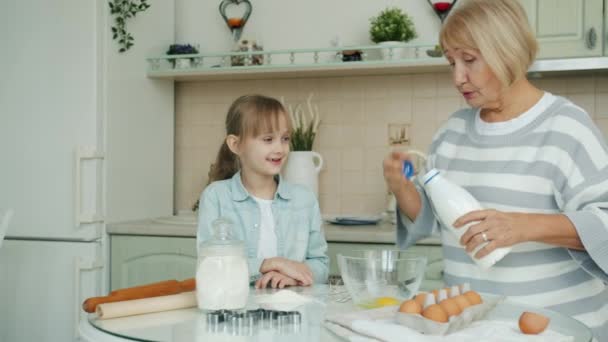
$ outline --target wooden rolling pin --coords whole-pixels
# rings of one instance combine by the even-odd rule
[[[95,312],[97,305],[104,303],[108,303],[121,301],[154,297],[177,294],[183,292],[194,291],[196,286],[194,277],[180,282],[176,280],[170,280],[123,289],[115,290],[110,293],[110,295],[101,297],[92,297],[85,300],[82,306],[84,311],[90,313]]]

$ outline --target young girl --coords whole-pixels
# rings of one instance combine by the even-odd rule
[[[230,106],[225,123],[227,135],[210,172],[209,184],[203,192],[200,199],[197,245],[211,237],[211,223],[219,217],[227,218],[235,223],[233,236],[246,242],[250,278],[257,288],[303,285],[326,282],[328,275],[328,258],[326,254],[327,245],[321,230],[321,220],[318,202],[313,192],[304,187],[286,182],[279,174],[289,154],[291,125],[285,110],[281,103],[275,99],[258,95],[247,95],[239,98]]]

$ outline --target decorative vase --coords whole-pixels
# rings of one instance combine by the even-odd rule
[[[404,47],[402,42],[396,41],[384,41],[377,44],[384,47],[380,49],[381,55],[383,60],[397,60],[402,59],[405,53],[406,47]]]
[[[312,151],[293,151],[289,153],[287,163],[283,171],[283,175],[284,179],[292,183],[303,185],[309,187],[318,197],[318,175],[323,165],[323,159],[319,153]]]
[[[175,69],[188,69],[192,67],[192,62],[190,58],[178,58],[174,60],[175,64],[174,65]]]

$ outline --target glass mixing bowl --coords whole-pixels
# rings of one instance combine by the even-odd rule
[[[410,298],[417,293],[424,276],[427,262],[427,258],[407,251],[395,250],[355,250],[350,252],[337,254],[338,264],[343,281],[355,304],[367,308],[374,308],[389,305],[397,305],[402,301]]]

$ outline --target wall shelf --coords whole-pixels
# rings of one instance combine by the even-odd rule
[[[181,81],[303,78],[376,75],[413,74],[439,72],[447,72],[450,68],[444,57],[430,57],[427,53],[435,48],[432,44],[418,45],[400,44],[389,48],[377,45],[316,49],[301,49],[266,51],[231,52],[227,53],[184,55],[166,55],[146,59],[148,63],[147,77],[154,79]],[[580,74],[584,72],[608,71],[608,57],[589,57],[587,58],[573,58],[538,60],[530,67],[529,76],[534,78],[555,74]],[[360,51],[362,61],[343,61],[343,52]],[[383,59],[381,53],[388,54],[388,59]],[[256,59],[260,65],[252,65]],[[183,60],[188,61],[184,66]]]
[[[430,44],[420,45],[399,44],[388,48],[381,46],[355,46],[335,48],[237,52],[213,54],[181,55],[166,55],[147,59],[148,63],[147,77],[155,79],[169,79],[179,81],[253,79],[301,78],[369,75],[406,74],[446,71],[450,68],[444,58],[428,56],[427,51],[432,51],[435,45]],[[358,51],[362,60],[355,61],[343,61],[344,53]],[[262,61],[262,65],[252,65],[256,58],[258,63]],[[189,60],[183,65],[177,59]],[[388,56],[383,60],[382,53]]]

